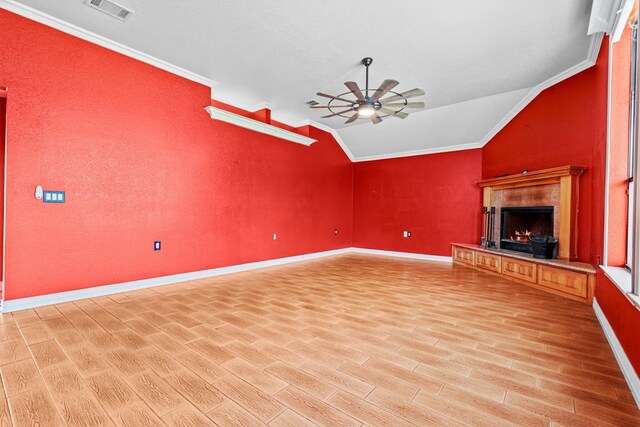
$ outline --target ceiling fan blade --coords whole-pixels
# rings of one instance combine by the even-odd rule
[[[377,100],[383,96],[399,84],[399,82],[394,80],[388,79],[383,81],[383,82],[380,86],[374,93],[371,98],[373,100]]]
[[[350,111],[354,109],[350,108],[349,109],[341,111],[342,112],[335,112],[335,113],[323,116],[320,118],[328,118],[340,115],[341,114],[349,112]]]
[[[408,114],[401,111],[396,111],[383,107],[378,110],[379,111],[383,113],[388,114],[392,116],[397,117],[401,119],[405,119],[408,115]]]
[[[358,120],[358,113],[356,112],[355,114],[350,117],[346,122],[345,120],[345,124],[348,124],[354,122],[357,118]]]
[[[379,114],[375,114],[375,115],[371,117],[371,120],[373,124],[377,124],[383,121],[382,120],[378,115]]]
[[[423,102],[409,102],[405,104],[403,103],[384,103],[385,107],[392,108],[424,108],[426,104]]]
[[[357,83],[352,81],[350,81],[344,83],[347,88],[355,95],[358,100],[364,101],[366,99],[365,98],[360,89]]]
[[[379,101],[382,104],[386,104],[390,102],[398,101],[404,99],[420,96],[424,95],[425,91],[421,89],[416,88],[411,90],[410,90],[400,94],[401,95],[394,95]]]
[[[354,102],[353,100],[349,100],[344,98],[341,98],[327,94],[320,92],[317,93],[317,95],[320,96],[333,99],[339,100],[345,102],[349,102],[347,103],[353,104]]]
[[[352,106],[350,105],[334,105],[330,106],[326,105],[319,105],[317,106],[311,106],[309,107],[313,109],[330,108],[348,108],[346,107],[352,108]]]

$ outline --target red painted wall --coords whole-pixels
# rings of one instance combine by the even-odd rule
[[[608,320],[636,373],[640,376],[640,342],[638,329],[640,326],[640,309],[631,302],[627,298],[604,274],[599,268],[596,289],[596,298],[598,303]]]
[[[525,169],[536,170],[566,165],[579,165],[587,168],[580,178],[578,234],[578,258],[582,261],[595,263],[602,254],[606,140],[608,63],[607,42],[602,45],[596,65],[545,90],[524,109],[483,148],[482,163],[483,179],[506,174],[518,173]]]
[[[211,120],[203,108],[210,104],[210,89],[166,72],[0,9],[0,26],[3,36],[0,45],[0,85],[10,88],[7,119],[8,139],[6,282],[6,300],[121,282],[351,246],[353,165],[330,135],[314,128],[309,131],[319,142],[307,147]],[[45,204],[33,197],[37,184],[47,189],[66,191],[66,204]],[[162,240],[162,251],[153,252],[153,240]]]
[[[481,179],[482,153],[479,149],[401,158],[355,163],[354,182],[354,246],[358,247],[446,256],[451,256],[451,242],[480,242],[480,213],[482,197],[480,189],[475,183]],[[411,231],[412,235],[409,239],[403,237],[403,230]]]

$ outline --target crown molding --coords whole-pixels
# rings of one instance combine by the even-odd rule
[[[351,162],[355,162],[356,158],[339,134],[335,129],[326,125],[310,120],[306,120],[293,125],[293,127],[311,126],[331,134],[334,139],[342,149],[347,156]]]
[[[471,143],[469,144],[463,144],[451,146],[438,147],[418,150],[414,150],[403,152],[386,154],[367,156],[359,157],[355,158],[354,162],[361,162],[381,160],[396,158],[419,156],[419,155],[434,154],[446,152],[460,151],[474,149],[483,147],[478,143]]]
[[[595,65],[600,48],[604,35],[603,33],[598,33],[591,36],[591,40],[587,54],[587,59],[533,87],[531,89],[518,104],[517,104],[477,143],[482,147],[486,144],[532,101],[544,90]]]
[[[144,53],[97,34],[61,20],[45,13],[25,5],[13,0],[0,0],[0,8],[4,9],[76,37],[148,64],[184,78],[209,87],[214,87],[217,83],[210,79],[150,55]]]
[[[265,101],[253,105],[249,108],[247,110],[251,112],[254,112],[265,109],[273,110],[276,106],[276,105]]]
[[[599,33],[591,35],[591,39],[587,55],[587,61],[591,62],[593,66],[596,63],[603,39],[604,39],[604,33]]]

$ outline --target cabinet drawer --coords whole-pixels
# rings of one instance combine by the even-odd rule
[[[484,253],[480,252],[475,252],[475,265],[480,268],[489,270],[500,273],[501,271],[501,257],[499,256]]]
[[[542,265],[538,265],[538,284],[563,292],[573,295],[585,298],[587,297],[587,285],[588,279],[587,274],[574,272]]]
[[[536,264],[530,262],[504,257],[502,257],[502,273],[505,275],[527,281],[532,283],[536,283]]]
[[[454,261],[458,261],[470,265],[474,265],[474,251],[467,249],[459,247],[453,246],[453,255]]]

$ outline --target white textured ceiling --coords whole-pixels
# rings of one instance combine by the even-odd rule
[[[181,2],[162,0],[115,0],[136,13],[124,24],[84,5],[82,0],[19,0],[23,4],[61,20],[205,77],[218,83],[213,89],[213,98],[245,108],[265,102],[271,105],[273,118],[293,125],[309,119],[335,129],[355,159],[378,158],[482,145],[548,81],[585,67],[593,58],[595,36],[587,36],[591,0],[323,0],[192,0]],[[324,100],[314,95],[318,91],[336,94],[346,92],[343,81],[354,80],[364,87],[364,70],[359,61],[367,55],[374,58],[370,71],[370,86],[378,86],[386,77],[398,80],[401,84],[394,90],[400,92],[417,87],[425,90],[426,109],[414,112],[405,120],[389,118],[376,126],[365,120],[345,127],[342,118],[320,119],[324,112],[309,109],[304,102],[311,99]]]

